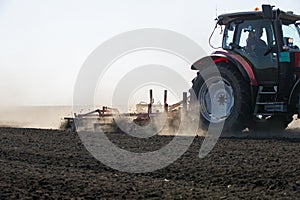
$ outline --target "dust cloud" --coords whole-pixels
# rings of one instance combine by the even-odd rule
[[[5,127],[29,128],[55,129],[59,129],[64,121],[64,117],[72,117],[72,106],[31,106],[15,107],[9,106],[7,107],[0,107],[0,126]]]
[[[52,129],[60,129],[65,122],[64,117],[73,117],[72,108],[71,106],[26,106],[22,107],[0,107],[0,126],[3,127],[31,128]],[[158,130],[157,135],[174,135],[178,134],[179,127],[185,131],[180,133],[180,135],[187,136],[204,136],[207,134],[199,128],[196,133],[193,131],[189,131],[189,127],[193,125],[191,120],[191,124],[181,124],[181,111],[176,111],[168,116],[162,128],[161,123],[155,125],[155,121],[156,120],[152,121],[159,131]],[[300,138],[300,121],[295,114],[294,120],[288,127],[285,131],[282,131],[278,133],[269,132],[253,133],[245,131],[237,137],[272,138],[281,137],[288,138]],[[84,119],[80,121],[80,127],[84,129],[94,130],[101,128],[105,132],[120,132],[121,130],[112,117],[99,120]]]

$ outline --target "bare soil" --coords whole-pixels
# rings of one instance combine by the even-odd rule
[[[105,166],[90,155],[82,144],[77,134],[66,131],[33,129],[0,128],[0,199],[21,199],[82,198],[123,199],[136,199],[141,198],[160,199],[164,198],[169,199],[239,199],[243,198],[250,199],[299,199],[300,183],[300,139],[295,138],[289,139],[283,137],[274,139],[268,138],[253,139],[247,138],[226,138],[219,139],[217,144],[207,157],[201,160],[198,156],[203,137],[196,137],[189,149],[181,158],[167,167],[151,173],[135,174],[120,172]],[[129,149],[143,151],[159,148],[163,144],[167,144],[173,136],[154,136],[150,140],[142,139],[136,140],[120,133],[113,133],[108,136],[113,142],[124,145]]]

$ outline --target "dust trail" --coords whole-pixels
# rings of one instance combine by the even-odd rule
[[[241,132],[236,133],[236,132],[227,133],[223,135],[222,133],[221,137],[224,138],[238,138],[251,139],[249,138],[258,139],[300,139],[300,120],[298,120],[295,115],[294,117],[294,121],[290,123],[290,124],[286,130],[282,131],[270,131],[258,132],[254,132],[247,130],[245,130]],[[163,130],[158,134],[160,135],[174,135],[178,129],[180,125],[180,115],[172,118],[168,120],[167,124]],[[206,136],[207,132],[202,130],[199,126],[197,133],[198,136]],[[183,134],[187,136],[189,135],[193,135],[195,133],[191,133],[187,132]],[[186,125],[185,129],[188,130],[189,124],[186,124]]]
[[[5,127],[31,128],[59,129],[64,121],[63,118],[68,116],[71,117],[72,115],[72,110],[71,106],[24,106],[22,107],[0,107],[0,126]]]

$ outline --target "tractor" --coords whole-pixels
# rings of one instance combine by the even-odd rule
[[[254,131],[267,130],[284,130],[293,119],[294,114],[300,115],[300,29],[299,25],[300,21],[300,16],[289,11],[285,12],[270,5],[262,5],[262,9],[257,11],[240,12],[218,15],[216,27],[221,25],[223,32],[222,48],[217,49],[210,55],[202,58],[198,60],[191,66],[192,70],[198,70],[197,76],[192,80],[191,97],[191,102],[196,102],[199,108],[201,125],[202,129],[207,130],[210,125],[216,125],[223,124],[223,132],[241,131],[247,128]],[[212,66],[216,66],[218,73],[214,71],[210,70]]]

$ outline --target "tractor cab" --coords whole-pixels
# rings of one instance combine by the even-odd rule
[[[256,130],[259,126],[277,129],[284,129],[293,119],[294,114],[300,115],[300,27],[300,16],[290,12],[286,12],[276,9],[269,5],[262,5],[262,11],[239,12],[220,15],[217,19],[217,24],[225,28],[223,34],[222,48],[215,51],[210,55],[202,58],[195,62],[191,68],[194,70],[200,70],[193,82],[193,91],[196,99],[200,105],[202,127],[207,127],[211,124],[219,125],[224,123],[224,131],[237,130],[241,130],[246,127]],[[219,72],[219,75],[210,71],[211,66],[216,66]]]
[[[244,58],[251,65],[258,83],[259,84],[270,84],[277,85],[280,80],[279,74],[281,69],[288,63],[288,69],[292,65],[295,52],[299,52],[300,42],[300,33],[298,21],[300,20],[300,16],[294,14],[290,12],[285,12],[278,10],[272,10],[270,5],[263,6],[263,11],[244,12],[220,15],[218,18],[218,25],[225,25],[225,29],[223,39],[222,48],[226,50],[235,52]],[[290,69],[290,74],[286,74],[288,79],[294,79],[292,69]]]

